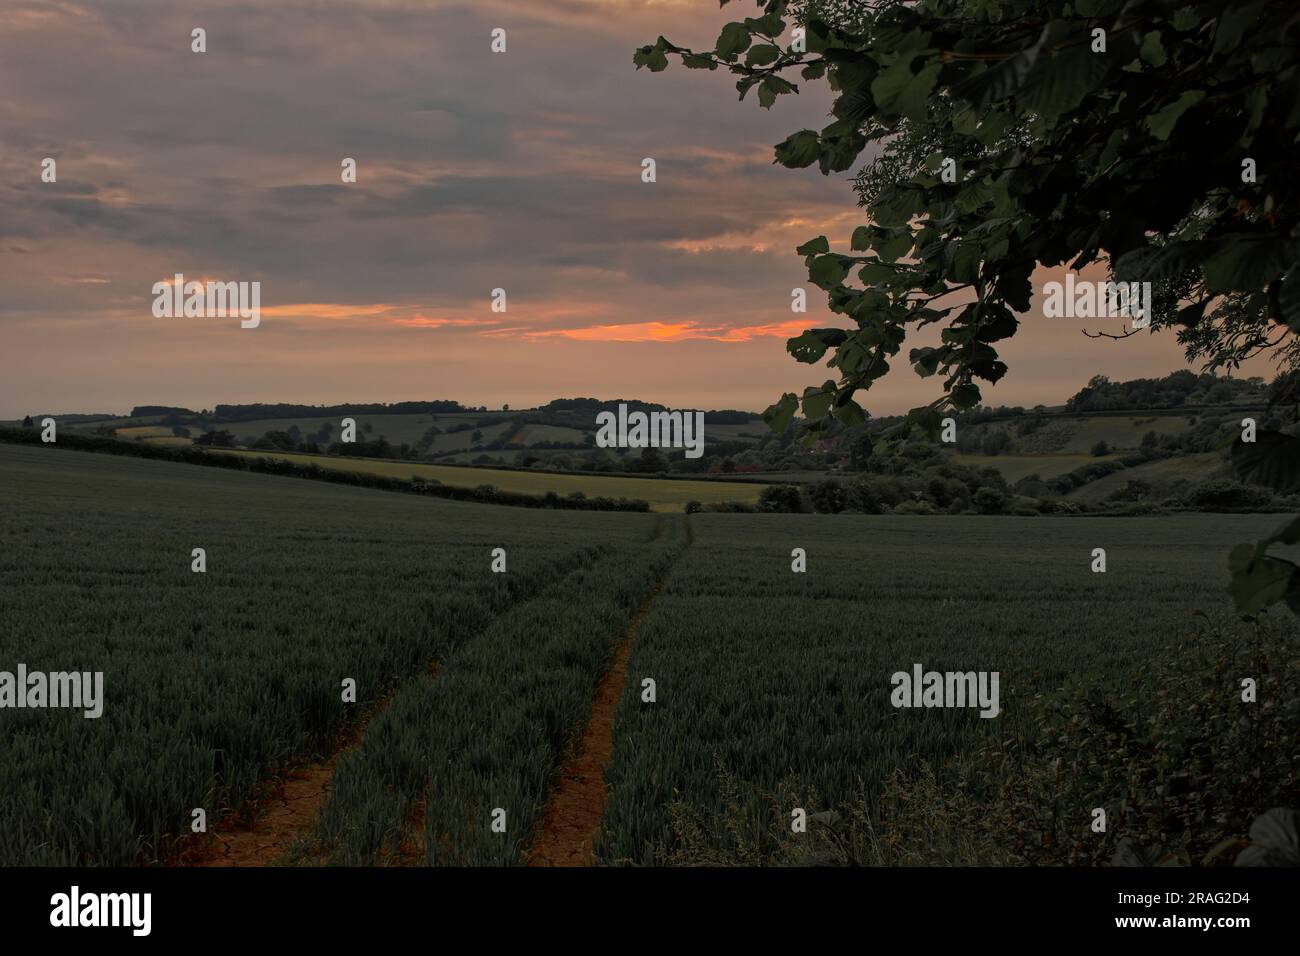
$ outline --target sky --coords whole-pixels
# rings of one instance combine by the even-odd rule
[[[199,408],[251,402],[335,403],[454,399],[469,405],[528,407],[559,397],[637,398],[674,407],[763,409],[781,395],[831,378],[830,370],[797,364],[784,343],[807,327],[838,325],[793,248],[822,233],[842,252],[861,217],[849,175],[773,166],[773,146],[794,130],[825,126],[831,98],[823,85],[806,85],[765,112],[751,97],[740,103],[729,74],[671,67],[658,75],[632,67],[633,50],[663,34],[679,46],[709,48],[723,25],[757,9],[746,0],[720,10],[716,0],[277,0],[273,2],[4,1],[0,22],[0,418],[35,413],[122,412],[147,403]],[[1084,337],[1083,328],[1121,331],[1121,323],[1043,318],[1038,297],[1015,339],[999,345],[1011,372],[984,392],[986,404],[1059,404],[1098,372],[1116,379],[1161,375],[1187,365],[1172,333],[1141,333],[1121,342]],[[155,318],[152,286],[178,273],[188,280],[260,281],[262,321],[252,330],[229,318]],[[896,413],[938,397],[939,379],[919,379],[903,359],[908,348],[935,343],[910,339],[890,375],[859,400],[876,415]],[[790,312],[791,289],[808,288],[808,314]],[[357,182],[341,182],[342,159],[356,159]],[[193,28],[205,29],[207,52],[191,52]],[[40,181],[45,157],[57,162],[57,182]],[[642,159],[655,159],[657,182],[642,182]],[[506,53],[490,50],[495,28],[506,30]],[[506,312],[490,308],[497,287],[506,290]],[[1260,359],[1245,372],[1270,376],[1272,366]],[[1062,275],[1060,269],[1035,275],[1035,286]]]

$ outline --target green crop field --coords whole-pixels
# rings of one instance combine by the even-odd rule
[[[520,646],[545,636],[546,614],[563,581],[610,560],[639,565],[661,517],[631,514],[577,514],[443,502],[411,496],[72,451],[0,445],[0,483],[21,506],[0,512],[0,618],[4,623],[0,669],[104,671],[105,705],[100,719],[69,710],[5,710],[0,748],[0,863],[119,864],[159,858],[170,835],[188,831],[191,809],[202,806],[213,818],[251,796],[256,782],[293,757],[327,753],[342,724],[395,686],[450,656],[505,615],[529,624],[513,636]],[[603,632],[584,631],[586,665],[623,632],[622,620]],[[507,574],[490,573],[491,550],[507,548]],[[207,573],[191,572],[191,550],[206,549]],[[357,704],[341,702],[341,680],[356,680]],[[608,620],[608,611],[592,607],[592,620]]]
[[[279,458],[305,464],[315,463],[322,467],[402,478],[419,477],[438,481],[446,485],[472,488],[490,483],[502,491],[539,495],[554,492],[562,497],[578,491],[590,497],[636,498],[648,501],[653,511],[681,512],[689,501],[696,500],[706,503],[731,501],[756,502],[764,485],[705,480],[669,480],[616,476],[558,474],[544,471],[517,471],[429,464],[391,460],[342,458],[338,457],[221,449],[222,453]]]
[[[453,502],[297,479],[41,447],[0,445],[0,480],[17,506],[0,511],[0,669],[103,671],[104,715],[90,720],[74,709],[5,710],[0,760],[0,863],[123,864],[166,859],[200,807],[218,827],[281,768],[332,753],[343,731],[374,709],[357,746],[340,757],[327,800],[288,860],[338,863],[519,864],[536,835],[547,795],[592,707],[593,690],[634,622],[639,620],[617,709],[596,853],[602,863],[742,862],[752,845],[789,826],[784,793],[812,812],[838,811],[924,760],[940,771],[981,744],[1032,737],[1027,704],[1079,681],[1125,694],[1149,693],[1152,669],[1217,634],[1246,634],[1222,589],[1228,549],[1277,528],[1281,515],[1190,515],[1134,519],[703,514],[686,516],[532,510]],[[983,721],[973,710],[897,710],[889,705],[890,675],[919,663],[926,668],[1001,672],[1001,717]],[[807,549],[807,573],[791,572],[791,549]],[[506,549],[507,573],[490,571],[493,548]],[[1106,574],[1089,570],[1096,547],[1107,549]],[[192,548],[206,549],[207,572],[191,571]],[[342,701],[341,685],[356,680],[357,703]],[[647,679],[657,687],[653,704],[641,699]],[[506,831],[490,829],[498,810]]]
[[[677,563],[639,629],[615,726],[616,743],[598,854],[605,863],[719,862],[789,824],[790,806],[772,807],[767,795],[786,791],[811,813],[839,809],[857,793],[875,794],[887,775],[922,758],[940,766],[977,743],[1034,734],[1023,718],[1026,701],[1083,679],[1132,695],[1157,660],[1201,632],[1200,610],[1221,627],[1250,633],[1234,619],[1226,592],[1226,556],[1232,546],[1278,527],[1279,516],[1195,515],[1148,519],[956,517],[918,520],[902,516],[692,516],[694,543]],[[1000,670],[1002,716],[989,721],[968,710],[895,711],[889,704],[889,676],[918,663],[931,670]],[[1090,572],[1090,554],[1095,547],[1107,549],[1107,573]],[[791,573],[791,549],[807,549],[807,574]],[[640,683],[647,676],[657,682],[657,702],[643,704]]]

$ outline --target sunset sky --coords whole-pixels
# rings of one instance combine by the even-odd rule
[[[125,411],[134,405],[454,399],[473,405],[521,407],[564,396],[634,397],[680,407],[762,409],[780,395],[829,378],[828,369],[799,365],[784,352],[784,340],[807,326],[835,325],[793,247],[824,232],[841,252],[860,217],[849,178],[772,166],[772,145],[799,128],[824,126],[830,97],[816,85],[764,112],[751,98],[740,104],[728,74],[672,68],[659,75],[633,69],[632,50],[662,34],[681,46],[710,47],[722,25],[756,9],[746,0],[720,10],[716,0],[481,0],[473,2],[77,2],[6,0],[0,12],[0,414]],[[1120,323],[1042,318],[1038,302],[1003,355],[1012,371],[985,399],[991,404],[1056,404],[1099,372],[1118,378],[1164,374],[1185,364],[1171,333],[1141,334],[1122,342],[1087,339],[1083,327],[1120,331]],[[151,286],[179,272],[189,278],[261,282],[262,323],[245,331],[232,319],[154,318]],[[920,380],[903,362],[861,402],[876,414],[897,412],[937,396],[937,380]],[[790,290],[809,288],[808,316],[790,313]],[[197,25],[207,30],[207,53],[191,53],[190,32]],[[340,182],[342,158],[358,160],[358,183]],[[489,51],[494,27],[507,29],[508,53]],[[58,182],[41,183],[41,159],[57,159]],[[490,292],[506,288],[509,312],[492,313]],[[641,183],[642,158],[656,159],[658,182]]]

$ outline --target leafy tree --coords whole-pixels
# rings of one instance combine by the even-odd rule
[[[194,444],[202,446],[223,447],[235,447],[236,443],[234,435],[227,430],[205,432],[194,439]]]
[[[669,471],[669,465],[667,457],[658,448],[646,447],[642,452],[634,470],[655,473]]]
[[[759,495],[758,510],[765,512],[798,513],[803,510],[801,491],[797,485],[770,485],[763,488]]]
[[[33,428],[33,420],[29,414],[23,418],[22,423],[22,428]]]
[[[827,293],[829,309],[853,327],[811,329],[787,342],[792,356],[809,365],[825,360],[837,377],[778,400],[763,416],[779,432],[802,410],[809,444],[840,422],[853,426],[865,418],[854,396],[888,373],[910,330],[942,324],[941,345],[910,350],[907,361],[921,377],[943,374],[942,395],[910,413],[894,434],[917,429],[936,437],[943,410],[973,408],[981,399],[980,381],[994,383],[1007,372],[995,344],[1014,335],[1032,294],[1030,278],[1036,266],[1106,264],[1117,281],[1152,281],[1156,300],[1152,330],[1175,327],[1189,357],[1227,368],[1262,350],[1277,349],[1288,366],[1300,357],[1300,288],[1295,168],[1300,167],[1300,29],[1291,0],[1004,0],[933,0],[843,3],[758,0],[762,15],[725,24],[713,49],[697,53],[662,38],[635,51],[634,64],[658,73],[676,56],[689,69],[731,71],[742,99],[753,89],[762,108],[800,89],[788,76],[828,83],[836,94],[829,126],[796,131],[775,147],[776,162],[792,169],[818,165],[823,174],[846,172],[874,144],[879,154],[858,175],[856,186],[866,222],[853,231],[849,253],[832,252],[824,235],[800,245],[812,282]],[[806,49],[780,42],[790,16],[806,30]]]
[[[979,512],[983,514],[999,514],[1004,510],[1007,502],[1007,496],[997,489],[989,486],[983,486],[976,491],[972,500]]]
[[[817,483],[812,487],[810,496],[814,509],[819,513],[839,513],[847,506],[847,497],[843,487],[836,479],[827,479]]]
[[[1111,448],[1105,440],[1100,440],[1091,447],[1091,454],[1095,457],[1102,457],[1110,454]]]

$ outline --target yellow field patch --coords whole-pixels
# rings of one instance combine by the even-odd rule
[[[756,502],[765,485],[703,480],[668,480],[614,476],[557,474],[543,471],[515,471],[484,468],[435,465],[413,462],[229,449],[218,449],[222,453],[276,458],[304,464],[316,464],[324,468],[401,478],[419,477],[455,487],[473,487],[490,484],[502,491],[538,495],[553,492],[564,497],[578,490],[589,497],[632,498],[646,500],[653,511],[682,512],[687,502],[697,500],[703,503]]]

